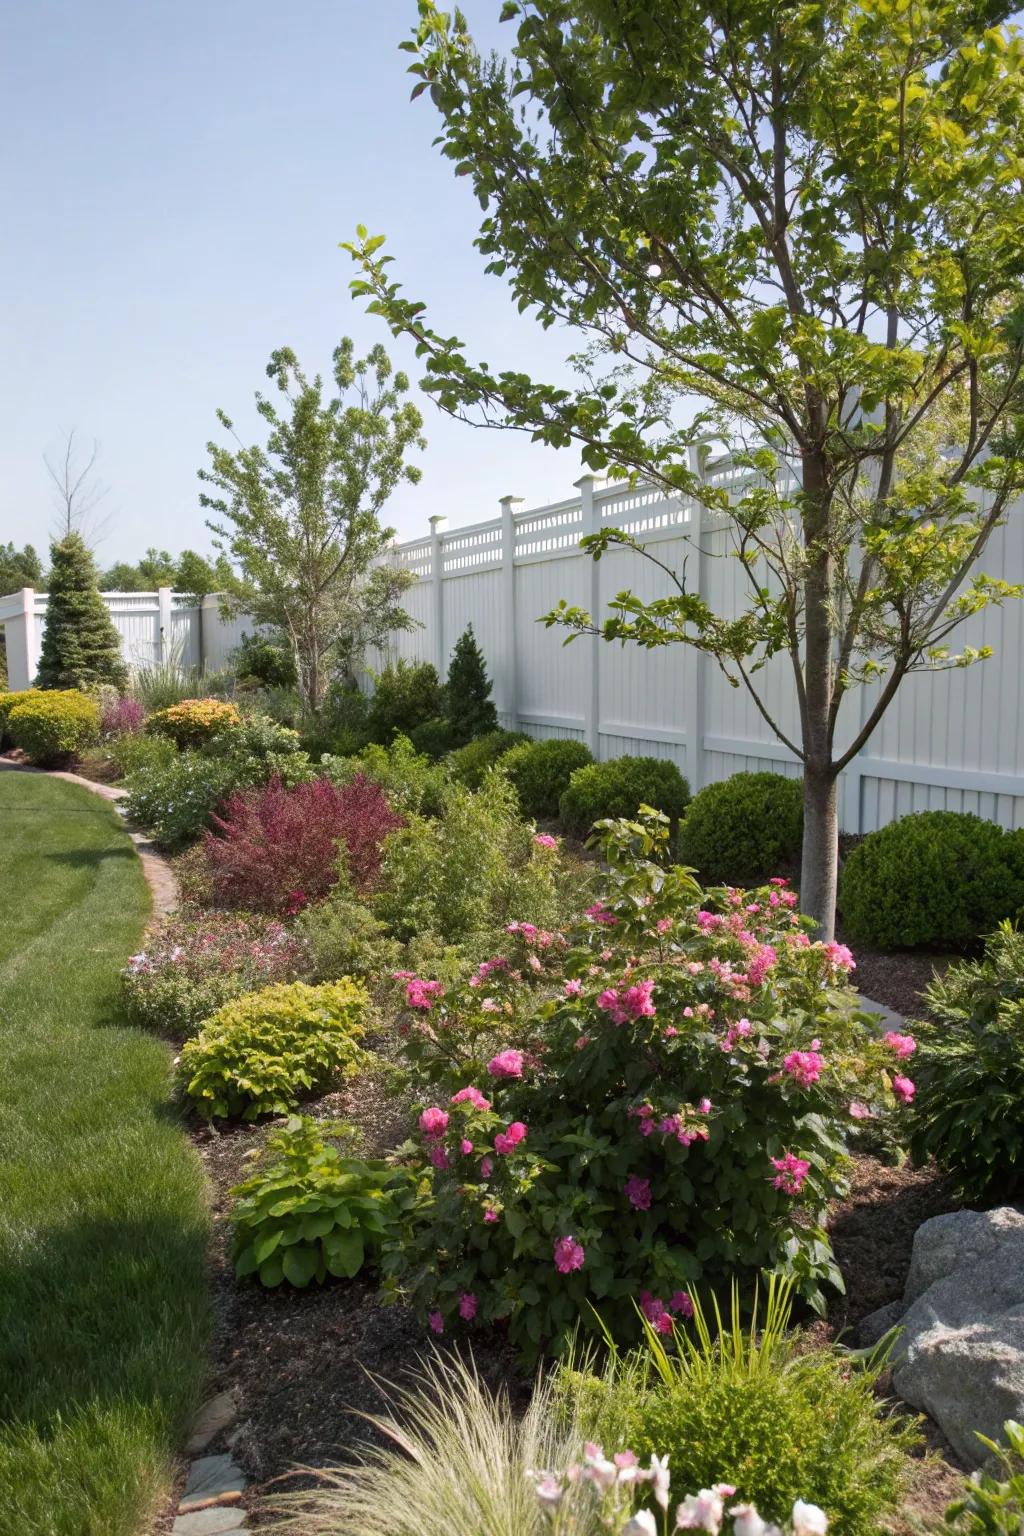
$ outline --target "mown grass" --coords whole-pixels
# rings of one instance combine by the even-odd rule
[[[149,904],[140,864],[112,809],[83,788],[39,776],[0,772],[0,1534],[10,1536],[138,1536],[167,1483],[171,1461],[201,1387],[208,1316],[203,1270],[206,1220],[201,1170],[169,1106],[170,1059],[164,1045],[121,1023],[117,972],[139,941]]]

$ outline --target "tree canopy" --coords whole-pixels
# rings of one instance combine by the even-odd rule
[[[474,188],[484,213],[476,245],[539,323],[582,333],[573,388],[474,360],[461,340],[438,331],[389,273],[382,238],[360,229],[348,248],[363,270],[352,286],[394,330],[415,338],[428,389],[442,409],[475,423],[522,430],[555,447],[578,443],[588,466],[690,495],[728,523],[750,596],[741,614],[713,613],[687,585],[685,572],[665,571],[665,596],[650,605],[625,592],[607,620],[565,606],[551,617],[571,631],[655,645],[679,641],[707,650],[802,762],[806,797],[802,902],[831,933],[835,900],[838,774],[871,735],[907,672],[971,664],[985,649],[948,643],[958,623],[1021,590],[976,569],[992,533],[1024,485],[1024,145],[1024,46],[1006,8],[941,0],[692,5],[666,0],[507,0],[500,14],[514,26],[508,60],[478,53],[462,16],[421,0],[410,69],[441,115],[441,150]],[[757,672],[776,655],[787,656],[800,724],[792,735],[772,713]],[[747,483],[731,496],[699,472],[709,439],[746,454]],[[861,683],[873,683],[860,726],[847,727],[843,701]],[[628,538],[606,529],[590,543],[594,554]]]

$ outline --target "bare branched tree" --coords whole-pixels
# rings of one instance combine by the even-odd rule
[[[77,530],[86,542],[95,545],[109,520],[107,516],[97,519],[95,515],[98,506],[106,496],[109,488],[101,482],[95,471],[100,449],[98,441],[94,440],[88,456],[76,444],[76,427],[63,434],[63,449],[55,464],[48,454],[44,454],[44,462],[57,494],[55,499],[57,510],[55,525],[55,536],[62,539]]]

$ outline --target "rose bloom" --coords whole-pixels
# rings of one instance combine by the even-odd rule
[[[585,1256],[585,1249],[571,1235],[557,1239],[554,1245],[553,1256],[556,1269],[561,1273],[570,1273],[583,1267]]]

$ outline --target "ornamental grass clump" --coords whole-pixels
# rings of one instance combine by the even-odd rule
[[[316,987],[301,983],[277,984],[230,1001],[205,1022],[197,1036],[184,1044],[179,1063],[179,1083],[203,1119],[239,1117],[250,1121],[265,1113],[287,1114],[308,1094],[356,1073],[365,1058],[359,1046],[369,1002],[365,988],[348,977]]]
[[[385,1260],[394,1293],[404,1295],[437,1330],[460,1325],[459,1300],[471,1293],[481,1320],[506,1320],[511,1340],[528,1355],[561,1349],[577,1326],[595,1327],[597,1314],[618,1340],[636,1336],[638,1303],[659,1328],[686,1314],[692,1288],[774,1269],[793,1277],[798,1292],[821,1311],[825,1284],[842,1286],[824,1225],[829,1204],[847,1190],[846,1132],[867,1118],[885,1116],[914,1095],[901,1048],[873,1033],[848,978],[854,959],[842,944],[816,942],[782,879],[750,892],[725,887],[703,893],[684,869],[665,865],[668,818],[647,812],[640,821],[603,824],[604,888],[577,929],[563,933],[520,921],[509,924],[503,952],[484,957],[467,985],[446,989],[431,977],[403,975],[406,1078],[423,1106],[412,1162],[422,1168],[426,1191],[421,1209]]]
[[[122,975],[122,992],[128,1017],[135,1023],[179,1040],[192,1036],[201,1023],[232,998],[274,983],[296,979],[306,964],[306,947],[298,935],[279,921],[259,915],[210,911],[197,916],[173,914],[158,921],[148,931],[143,949],[131,957]]]

